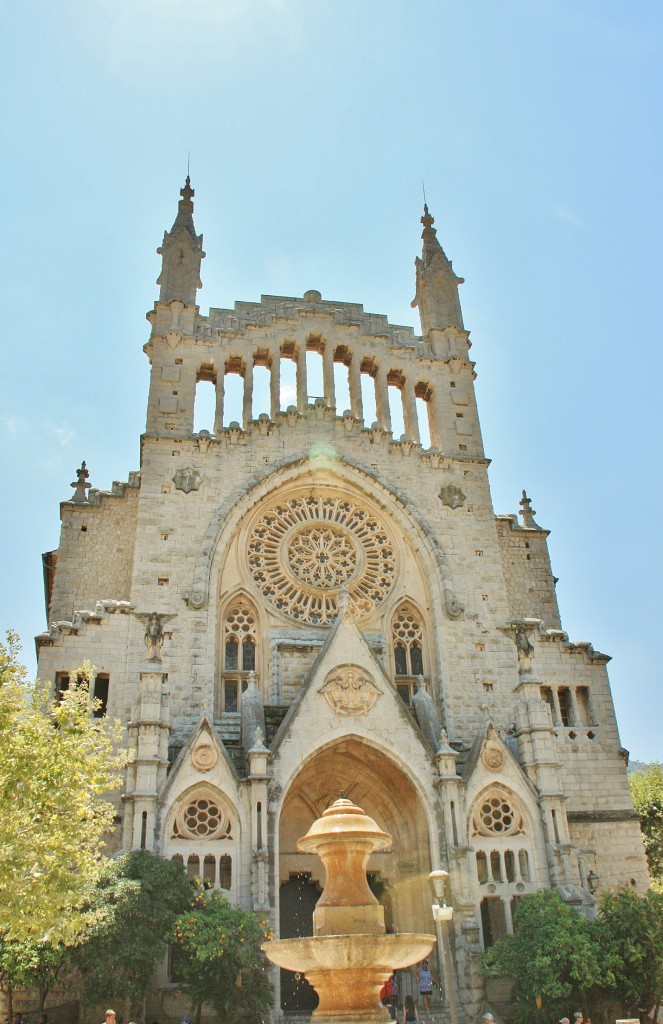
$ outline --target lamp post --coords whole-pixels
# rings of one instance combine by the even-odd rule
[[[453,907],[446,904],[445,891],[449,875],[446,870],[433,870],[428,877],[436,899],[431,908],[436,929],[438,958],[440,974],[444,979],[445,1001],[449,1011],[451,1024],[458,1024],[458,1009],[451,957],[451,948],[449,940],[448,927],[453,917]]]

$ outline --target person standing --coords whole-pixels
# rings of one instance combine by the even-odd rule
[[[419,992],[423,1002],[423,1010],[427,1015],[430,1011],[430,1003],[432,992],[432,975],[429,969],[429,963],[427,959],[423,959],[417,973]]]

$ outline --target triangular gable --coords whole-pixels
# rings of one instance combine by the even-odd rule
[[[175,789],[178,794],[196,781],[207,781],[225,792],[231,792],[236,801],[238,792],[238,774],[225,747],[209,719],[204,715],[176,759],[159,794],[159,800],[162,805],[166,802],[171,790]]]
[[[483,778],[519,785],[526,784],[531,796],[538,800],[538,793],[536,787],[523,769],[509,746],[489,718],[475,738],[464,768],[463,775],[469,791],[479,784],[479,789],[483,782]]]
[[[369,731],[374,725],[379,732],[390,728],[392,737],[398,735],[401,744],[404,737],[403,730],[409,733],[430,760],[431,756],[413,718],[406,708],[397,690],[348,611],[344,611],[339,615],[282,722],[271,745],[272,752],[276,754],[286,738],[292,735],[300,718],[313,715],[316,721],[323,717],[334,734]],[[357,712],[353,713],[353,700],[357,705]],[[368,707],[366,711],[362,709],[362,700]],[[337,675],[340,682],[335,684]]]

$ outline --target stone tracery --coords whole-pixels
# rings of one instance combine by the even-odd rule
[[[339,589],[345,586],[349,590],[351,611],[358,617],[365,616],[384,600],[392,588],[396,573],[396,556],[394,543],[384,524],[356,501],[335,494],[323,492],[292,497],[273,503],[254,524],[248,539],[248,564],[252,577],[264,596],[278,609],[296,620],[316,624],[329,624],[337,615]]]

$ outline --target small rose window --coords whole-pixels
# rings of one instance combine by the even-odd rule
[[[523,819],[522,814],[511,798],[502,793],[493,791],[485,796],[480,802],[475,810],[473,823],[475,834],[490,836],[510,836],[523,832]]]
[[[217,802],[210,796],[200,796],[188,801],[178,813],[173,830],[173,838],[215,839],[228,836],[229,830],[228,818]]]

